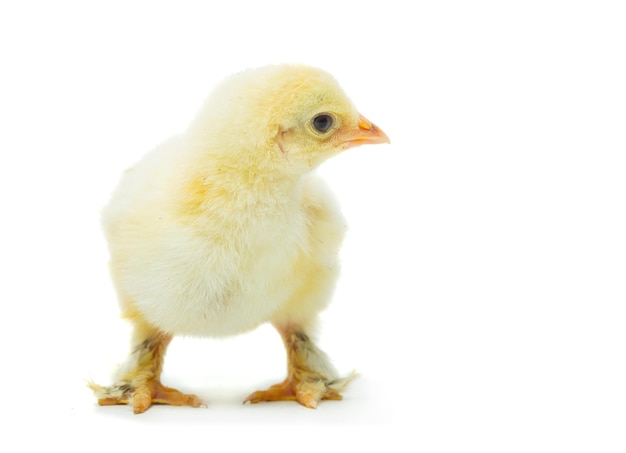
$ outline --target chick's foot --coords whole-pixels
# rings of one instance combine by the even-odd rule
[[[185,394],[175,389],[163,386],[158,380],[150,380],[144,384],[134,387],[129,384],[124,384],[114,385],[110,387],[104,387],[93,384],[89,384],[98,397],[98,404],[103,406],[114,405],[128,405],[133,407],[134,413],[139,414],[144,412],[154,404],[163,404],[179,406],[206,407],[204,401],[195,395],[191,394]]]
[[[299,382],[292,378],[288,378],[281,383],[273,385],[266,390],[255,391],[244,400],[244,403],[253,403],[276,401],[296,401],[304,406],[308,408],[316,408],[320,400],[341,400],[343,397],[332,387],[338,382],[325,382],[320,379],[314,380],[307,382]],[[343,382],[341,387],[344,387]]]

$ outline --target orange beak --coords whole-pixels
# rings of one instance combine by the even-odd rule
[[[390,143],[388,136],[380,129],[364,117],[361,114],[358,123],[358,128],[354,133],[349,135],[344,143],[347,145],[346,148],[350,148],[365,144],[373,144]]]

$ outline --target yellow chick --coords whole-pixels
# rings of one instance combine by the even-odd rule
[[[163,386],[160,379],[166,348],[175,335],[220,337],[241,334],[269,321],[281,334],[287,352],[288,375],[284,382],[251,394],[244,402],[293,400],[314,409],[320,400],[337,400],[353,376],[339,377],[326,355],[313,342],[312,333],[320,312],[328,305],[338,271],[338,251],[344,235],[344,220],[329,188],[311,172],[324,160],[344,150],[363,144],[390,143],[387,135],[360,114],[332,76],[320,69],[299,65],[276,65],[240,72],[219,84],[187,131],[156,148],[124,174],[102,217],[111,257],[111,273],[123,314],[133,325],[131,353],[112,386],[89,384],[101,405],[128,404],[139,414],[155,403],[200,407],[205,403],[196,396]]]

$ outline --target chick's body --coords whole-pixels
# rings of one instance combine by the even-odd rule
[[[337,273],[337,252],[345,231],[344,220],[328,187],[310,171],[328,157],[344,149],[364,143],[383,143],[388,137],[359,114],[332,77],[322,71],[304,66],[282,65],[251,70],[235,75],[218,86],[186,133],[164,143],[123,175],[122,179],[102,217],[111,256],[111,272],[124,316],[134,324],[133,351],[112,388],[91,384],[102,404],[132,404],[136,412],[143,412],[154,402],[200,406],[201,399],[162,386],[159,381],[165,349],[174,335],[225,336],[244,332],[270,321],[282,335],[288,353],[289,375],[285,382],[262,392],[254,392],[247,401],[253,402],[292,398],[311,408],[321,399],[336,399],[349,379],[339,379],[323,352],[316,348],[309,336],[320,311],[328,304]]]
[[[288,303],[293,294],[315,279],[331,280],[336,271],[336,252],[343,236],[344,222],[325,183],[309,174],[291,188],[275,183],[259,189],[242,188],[241,182],[224,175],[218,184],[187,180],[189,168],[170,166],[180,148],[168,145],[127,173],[105,214],[105,229],[112,256],[112,271],[124,310],[140,313],[148,322],[174,334],[205,336],[233,335],[249,330],[270,319],[280,311],[289,310]],[[291,309],[293,317],[315,319],[307,314],[319,312],[328,301],[321,293],[318,297],[301,298]],[[150,196],[144,197],[143,171],[152,174],[159,166],[163,166],[164,180],[150,181]],[[200,191],[217,205],[213,210],[189,209]]]

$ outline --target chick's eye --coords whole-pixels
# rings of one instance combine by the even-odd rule
[[[320,114],[313,118],[312,124],[315,129],[319,132],[323,133],[328,131],[332,127],[333,123],[333,116],[326,114]]]

